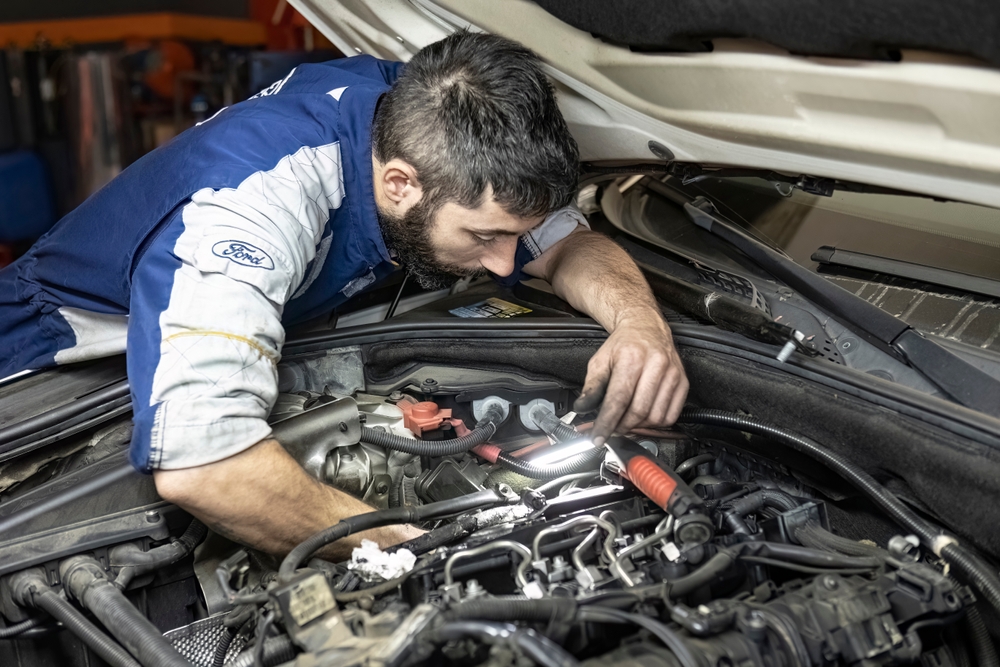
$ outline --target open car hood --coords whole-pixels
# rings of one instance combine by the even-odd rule
[[[732,39],[714,39],[711,53],[646,53],[611,44],[572,26],[527,0],[292,0],[291,4],[344,52],[405,60],[422,47],[462,27],[501,34],[529,46],[543,58],[558,85],[562,110],[579,144],[583,161],[657,161],[648,144],[652,141],[664,145],[678,162],[758,168],[852,181],[1000,208],[1000,75],[1000,70],[962,57],[903,50],[901,62],[799,56],[763,43]]]

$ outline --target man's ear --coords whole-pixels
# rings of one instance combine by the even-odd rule
[[[379,179],[382,192],[391,203],[403,210],[407,210],[421,199],[422,189],[418,179],[415,168],[407,162],[398,158],[394,158],[385,163],[382,167]]]

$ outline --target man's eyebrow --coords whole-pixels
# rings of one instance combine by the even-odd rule
[[[509,230],[500,228],[494,229],[470,229],[469,231],[475,234],[482,235],[509,236],[520,236],[523,232]]]

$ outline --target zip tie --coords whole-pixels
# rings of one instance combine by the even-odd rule
[[[940,534],[933,538],[930,547],[933,553],[938,557],[942,557],[941,551],[947,546],[951,544],[959,544],[957,539],[948,535]]]

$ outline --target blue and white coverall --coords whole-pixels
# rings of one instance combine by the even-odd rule
[[[0,378],[25,370],[126,353],[135,422],[129,458],[138,470],[175,469],[212,463],[240,452],[271,435],[265,419],[277,397],[277,370],[286,327],[326,313],[395,269],[380,233],[373,190],[371,127],[376,104],[400,73],[402,64],[360,56],[326,63],[304,65],[249,100],[227,108],[136,162],[58,223],[20,259],[0,272]],[[514,274],[500,282],[515,283],[524,265],[585,222],[574,210],[555,213],[520,239]]]

